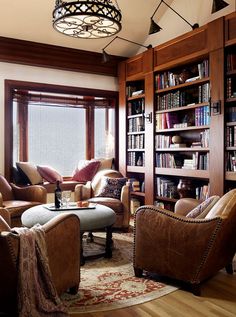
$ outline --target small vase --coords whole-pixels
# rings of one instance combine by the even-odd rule
[[[188,197],[191,198],[196,198],[195,188],[193,186],[191,180],[185,179],[180,179],[177,187],[177,191],[181,199],[182,198]]]

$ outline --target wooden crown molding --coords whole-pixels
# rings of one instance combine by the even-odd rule
[[[110,62],[106,64],[102,63],[102,54],[88,51],[40,43],[4,37],[0,37],[0,61],[4,62],[15,63],[33,66],[52,68],[70,71],[90,73],[111,76],[117,76],[118,63],[126,58],[113,55]]]

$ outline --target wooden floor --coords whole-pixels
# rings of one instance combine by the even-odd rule
[[[148,316],[157,317],[159,316],[164,317],[211,317],[215,316],[220,317],[236,317],[236,273],[233,275],[229,275],[223,271],[221,271],[213,278],[203,284],[201,290],[202,293],[200,297],[195,296],[187,291],[182,290],[178,290],[174,292],[155,300],[147,302],[146,303],[122,309],[103,312],[80,314],[73,314],[72,317],[150,317]]]

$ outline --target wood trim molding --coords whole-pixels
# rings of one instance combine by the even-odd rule
[[[15,63],[26,65],[58,69],[70,71],[90,73],[102,75],[112,76],[116,77],[117,75],[118,63],[127,58],[112,55],[109,63],[102,63],[102,54],[88,51],[40,43],[4,37],[0,37],[0,61],[4,62]]]

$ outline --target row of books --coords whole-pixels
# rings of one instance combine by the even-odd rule
[[[231,106],[226,108],[226,120],[229,122],[235,122],[236,120],[236,104],[235,106]]]
[[[203,62],[197,64],[196,67],[189,67],[189,69],[179,70],[175,72],[171,72],[171,71],[160,73],[155,76],[155,86],[157,90],[172,87],[178,85],[179,85],[184,82],[188,82],[204,78],[209,76],[209,65],[208,60],[204,60]],[[182,76],[183,72],[188,73],[187,80],[183,81]]]
[[[156,167],[161,168],[181,168],[183,164],[183,156],[177,154],[165,153],[156,153],[155,157],[156,161]]]
[[[227,56],[227,71],[231,71],[236,70],[236,53],[229,53]]]
[[[129,118],[128,121],[128,132],[139,132],[144,131],[145,127],[145,121],[143,116],[140,117],[133,118]]]
[[[127,142],[128,149],[144,149],[144,134],[140,134],[136,135],[128,135]]]
[[[209,166],[209,153],[204,154],[202,153],[197,152],[192,154],[192,158],[190,158],[184,159],[184,160],[183,164],[182,169],[187,169],[204,170],[208,170]]]
[[[205,199],[209,198],[210,188],[210,184],[206,184],[208,185],[204,185],[197,187],[196,188],[196,199],[201,200],[207,200]]]
[[[232,78],[233,77],[228,77],[226,83],[226,95],[227,99],[234,98],[236,98],[236,79]]]
[[[160,196],[170,198],[178,198],[179,196],[177,190],[177,184],[173,181],[167,178],[161,177],[157,177],[156,180],[156,192],[158,196]]]
[[[132,166],[145,166],[145,153],[143,152],[128,152],[127,155],[127,165]]]
[[[157,109],[158,111],[175,108],[190,105],[201,103],[209,102],[210,94],[209,83],[205,83],[205,84],[194,87],[189,88],[184,91],[180,91],[180,90],[166,94],[162,95],[157,95]]]
[[[226,146],[229,147],[236,147],[236,126],[227,126],[226,129]]]
[[[199,126],[208,125],[210,124],[210,107],[208,106],[202,106],[204,107],[199,107],[195,108],[195,126]]]
[[[141,114],[144,113],[145,103],[144,98],[141,98],[141,99],[130,101],[128,102],[127,106],[128,116],[133,115]]]
[[[236,172],[236,151],[232,151],[234,152],[226,152],[225,163],[226,161],[226,171]]]

